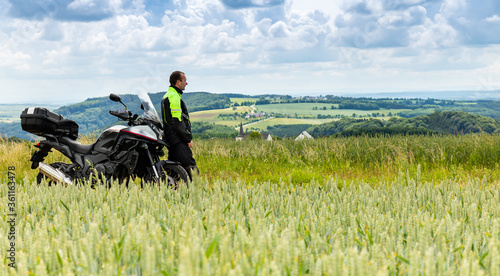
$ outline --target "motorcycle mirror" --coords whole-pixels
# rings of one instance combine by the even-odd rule
[[[121,102],[121,97],[118,95],[111,93],[109,96],[110,99],[115,102]]]
[[[111,93],[109,97],[112,101],[122,103],[120,104],[124,105],[125,109],[127,109],[127,106],[121,101],[121,97],[120,96],[113,93]]]

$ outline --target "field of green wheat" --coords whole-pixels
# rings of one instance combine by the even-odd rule
[[[93,189],[88,186],[71,187],[36,185],[36,171],[30,170],[28,161],[33,149],[30,143],[14,143],[0,139],[0,250],[3,255],[0,275],[376,275],[499,275],[500,266],[500,135],[468,135],[463,136],[418,136],[339,138],[329,138],[306,141],[251,141],[213,140],[195,141],[194,154],[201,172],[189,188],[172,191],[155,187],[140,188],[137,184],[127,188],[114,184],[109,190],[102,186]],[[49,162],[61,159],[60,155],[52,153]],[[15,223],[12,236],[12,216]],[[14,250],[15,260],[9,258]],[[14,182],[15,194],[10,190]],[[9,205],[14,197],[15,205]]]

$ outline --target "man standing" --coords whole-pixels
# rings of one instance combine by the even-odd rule
[[[188,173],[192,180],[192,175],[191,170],[198,174],[198,169],[194,158],[191,149],[193,146],[190,121],[188,111],[185,104],[182,100],[181,97],[185,88],[188,83],[184,73],[179,71],[174,71],[169,78],[170,86],[166,94],[164,95],[161,106],[163,119],[164,135],[165,142],[168,144],[168,159],[170,160],[179,162],[185,169]]]

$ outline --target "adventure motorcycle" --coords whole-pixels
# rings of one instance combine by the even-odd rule
[[[90,180],[95,184],[98,180],[110,182],[114,180],[128,184],[129,180],[139,177],[142,182],[166,183],[169,187],[176,189],[181,182],[188,186],[188,174],[178,162],[159,159],[164,155],[163,148],[168,146],[162,139],[163,130],[161,121],[149,97],[145,92],[139,95],[144,113],[142,117],[129,111],[118,95],[111,94],[110,99],[125,106],[125,110],[108,111],[110,114],[128,122],[128,126],[116,125],[105,130],[93,144],[87,145],[82,144],[76,140],[78,136],[78,125],[74,121],[65,119],[60,115],[41,107],[27,108],[21,114],[21,124],[24,131],[46,138],[35,145],[37,149],[31,157],[32,169],[40,168],[37,180],[39,184],[45,177],[50,181],[72,185],[76,182],[83,182]],[[52,148],[57,150],[70,159],[72,163],[56,162],[49,165],[43,162]]]

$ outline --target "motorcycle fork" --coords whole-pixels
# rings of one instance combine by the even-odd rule
[[[154,173],[157,180],[161,179],[160,178],[158,171],[156,167],[155,162],[152,156],[147,144],[145,142],[142,146],[145,150],[147,156],[149,160]]]

